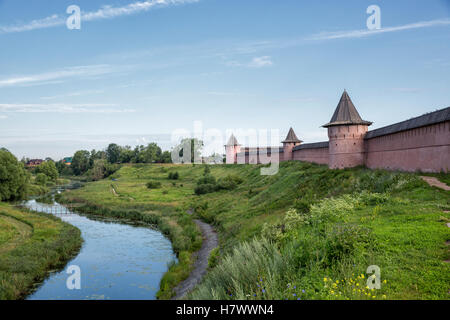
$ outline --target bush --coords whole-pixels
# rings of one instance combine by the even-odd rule
[[[217,191],[217,187],[216,184],[206,183],[204,184],[197,185],[197,186],[194,190],[194,191],[196,195],[200,195],[210,193]]]
[[[168,175],[168,179],[174,180],[178,180],[179,179],[179,175],[178,171],[174,172],[170,172]]]
[[[229,175],[221,179],[219,179],[218,184],[218,189],[231,190],[235,189],[237,186],[243,182],[243,179],[240,177],[236,175]]]
[[[331,264],[337,260],[342,260],[346,256],[352,255],[357,247],[364,247],[370,243],[371,239],[370,235],[371,233],[370,229],[365,228],[357,225],[349,224],[337,224],[328,232],[326,237],[327,241],[327,259],[329,264]]]
[[[45,186],[47,184],[48,178],[44,173],[38,173],[36,176],[35,180],[36,184],[43,186]]]
[[[46,175],[48,179],[54,182],[56,182],[59,176],[58,171],[54,162],[52,161],[45,161],[36,168],[36,173],[41,173]]]
[[[202,177],[203,178],[198,179],[197,184],[197,185],[206,184],[211,184],[216,185],[217,182],[216,181],[215,177],[210,174],[207,174]]]
[[[148,189],[157,189],[161,187],[161,182],[157,181],[148,181],[146,185]]]

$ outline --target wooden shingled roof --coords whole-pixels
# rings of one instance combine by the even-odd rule
[[[329,123],[322,126],[327,127],[339,125],[355,125],[359,124],[364,125],[370,125],[373,123],[368,121],[362,120],[359,114],[349,96],[345,90],[344,91],[336,109]]]
[[[292,127],[291,127],[284,141],[281,142],[284,143],[300,143],[302,142],[296,135]]]

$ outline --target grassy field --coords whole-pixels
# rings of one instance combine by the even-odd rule
[[[200,165],[143,165],[125,166],[108,179],[86,184],[83,188],[63,193],[63,201],[84,203],[83,211],[154,222],[170,237],[180,260],[179,264],[172,266],[161,282],[158,298],[170,298],[173,287],[189,274],[191,262],[190,254],[201,246],[201,237],[186,210],[194,207],[196,217],[214,225],[219,233],[220,247],[210,259],[210,271],[201,285],[189,297],[193,299],[436,299],[448,299],[450,278],[449,253],[446,243],[450,238],[450,232],[446,225],[450,220],[450,192],[430,187],[415,174],[399,173],[359,168],[340,170],[330,170],[323,166],[297,162],[285,162],[280,165],[279,173],[273,176],[260,176],[260,166],[244,165],[229,165],[211,166],[211,174],[217,179],[237,175],[244,181],[232,190],[223,190],[198,196],[194,194],[197,180],[203,176],[204,167]],[[381,290],[368,290],[366,268],[372,264],[381,267]],[[149,189],[145,186],[149,181],[162,183],[160,188]],[[179,172],[179,180],[170,180],[168,174]],[[438,179],[448,182],[448,175],[439,174]]]
[[[9,204],[0,202],[0,300],[7,299],[18,299],[23,298],[32,290],[34,285],[43,280],[49,271],[63,266],[65,262],[79,250],[82,242],[79,230],[55,217],[47,214],[33,213],[16,209]]]

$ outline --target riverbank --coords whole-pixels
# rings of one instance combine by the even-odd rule
[[[17,208],[8,203],[0,202],[0,300],[9,299],[22,299],[32,292],[36,284],[40,283],[48,275],[49,271],[63,267],[79,250],[82,244],[81,232],[75,227],[62,221],[58,218],[49,214],[32,212],[24,209]]]
[[[67,190],[58,197],[58,201],[64,204],[76,204],[76,211],[82,213],[142,222],[155,225],[158,229],[171,240],[173,249],[177,256],[177,262],[170,265],[168,270],[162,278],[157,296],[158,299],[169,299],[175,294],[174,289],[179,283],[188,277],[194,266],[194,254],[202,247],[202,235],[200,230],[187,212],[188,205],[181,203],[185,196],[192,194],[190,190],[178,187],[167,193],[163,193],[164,189],[150,190],[145,186],[146,178],[141,176],[141,171],[145,176],[148,166],[137,165],[135,166],[125,166],[109,178],[100,181],[87,183],[80,189],[72,190]],[[153,167],[162,180],[167,176],[167,166],[160,165]],[[187,186],[194,184],[186,181]],[[169,186],[173,187],[171,181]]]
[[[219,248],[211,253],[207,276],[188,297],[194,299],[298,299],[300,294],[302,299],[384,299],[446,299],[450,281],[448,260],[449,252],[445,243],[450,237],[445,221],[450,221],[448,191],[430,187],[416,174],[357,168],[342,170],[330,170],[324,166],[294,161],[281,163],[278,174],[271,176],[260,176],[260,165],[230,165],[210,166],[211,175],[218,180],[238,176],[242,182],[228,190],[223,189],[198,196],[194,192],[198,181],[204,174],[204,165],[126,165],[108,179],[86,184],[83,188],[66,192],[62,195],[63,201],[82,203],[86,210],[119,217],[153,221],[169,235],[177,252],[184,262],[172,266],[161,282],[159,299],[174,297],[174,287],[187,277],[192,269],[192,255],[200,246],[200,233],[192,219],[200,219],[214,226],[219,235]],[[365,289],[366,270],[369,265],[377,265],[382,269],[383,289],[375,294],[357,288],[356,283]],[[150,181],[159,188],[150,189],[145,185]],[[185,211],[195,208],[195,214],[191,218]],[[351,284],[344,288],[339,286],[352,280]],[[171,179],[176,172],[178,179]]]

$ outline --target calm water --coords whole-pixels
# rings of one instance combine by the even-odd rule
[[[43,203],[38,200],[29,200],[24,204],[28,207],[56,215],[65,221],[80,229],[84,242],[79,254],[67,264],[64,270],[52,273],[28,299],[154,299],[159,287],[159,281],[167,270],[169,261],[176,260],[170,241],[159,232],[148,227],[127,225],[117,221],[99,220],[95,218],[90,218],[73,213],[61,214],[63,207],[52,200],[48,203]],[[81,271],[81,289],[75,289],[69,290],[65,284],[70,274],[66,273],[67,268],[72,265],[79,266]]]

